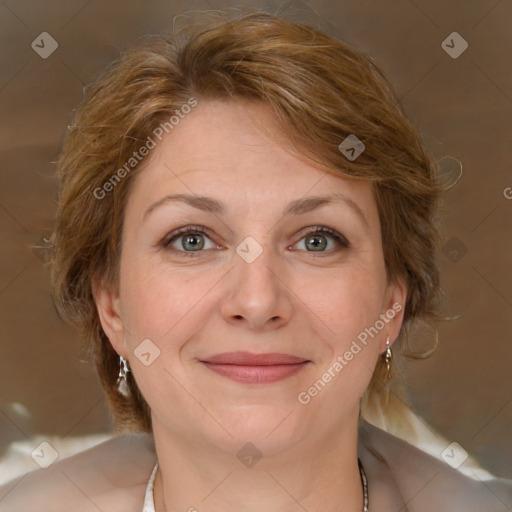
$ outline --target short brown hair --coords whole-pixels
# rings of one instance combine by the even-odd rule
[[[403,344],[404,331],[413,320],[434,321],[438,319],[439,277],[435,256],[439,235],[434,218],[440,193],[435,174],[435,164],[416,129],[407,118],[384,74],[371,57],[313,28],[266,13],[258,12],[211,24],[187,33],[171,36],[151,36],[116,62],[94,83],[86,89],[85,97],[76,114],[58,162],[59,208],[51,241],[49,260],[54,301],[62,317],[79,328],[92,345],[97,371],[118,424],[151,432],[150,411],[133,378],[129,373],[130,397],[126,398],[117,391],[118,357],[101,327],[92,292],[92,282],[100,279],[117,290],[123,217],[130,184],[143,165],[138,165],[99,200],[94,192],[108,181],[157,128],[193,97],[199,100],[243,98],[261,102],[271,108],[296,150],[327,172],[348,178],[370,180],[380,217],[384,256],[388,282],[403,277],[408,287],[402,330],[397,341]],[[340,143],[352,133],[365,144],[365,151],[351,162],[339,149]],[[366,396],[382,391],[382,364],[379,360]]]

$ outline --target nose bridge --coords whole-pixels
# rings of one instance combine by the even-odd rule
[[[268,237],[260,243],[254,237],[248,236],[236,248],[236,253],[233,257],[234,268],[229,283],[230,289],[224,301],[223,310],[227,320],[244,318],[252,327],[263,326],[271,320],[280,319],[284,321],[290,316],[291,306],[288,289],[283,283],[283,273],[278,264],[279,257],[271,246]]]
[[[244,293],[264,294],[268,295],[277,293],[279,287],[277,281],[277,274],[275,249],[271,247],[269,237],[259,237],[260,243],[254,236],[247,236],[236,248],[236,255],[234,255],[238,288],[245,287]]]

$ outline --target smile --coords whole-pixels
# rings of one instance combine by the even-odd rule
[[[310,361],[298,357],[285,354],[252,354],[245,352],[231,352],[222,354],[200,361],[203,364],[211,371],[235,381],[248,384],[261,384],[277,382],[296,374],[302,370]]]

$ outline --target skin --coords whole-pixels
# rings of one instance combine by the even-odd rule
[[[261,104],[242,102],[202,101],[151,153],[132,185],[125,214],[118,292],[95,282],[95,297],[102,325],[115,350],[125,357],[152,411],[155,444],[160,466],[155,483],[155,510],[241,511],[258,510],[287,512],[302,510],[359,512],[362,508],[362,492],[357,463],[357,436],[359,403],[389,336],[391,344],[401,331],[402,308],[306,406],[297,400],[298,393],[309,389],[358,336],[396,303],[405,306],[406,288],[402,282],[387,284],[377,206],[369,183],[343,178],[318,169],[292,151],[270,111]],[[250,384],[236,382],[211,371],[200,361],[220,353],[241,350],[254,353],[281,352],[310,360],[299,373],[274,383]],[[336,202],[299,215],[282,216],[286,206],[295,199],[341,193],[357,205],[366,219],[366,224],[346,202]],[[144,215],[150,206],[170,193],[212,197],[225,204],[225,214],[200,211],[182,202],[168,201]],[[199,252],[182,246],[188,235],[177,234],[166,249],[162,244],[174,230],[189,225],[202,226],[207,232],[193,239],[204,246]],[[235,250],[249,236],[256,240],[263,252],[249,264]],[[327,226],[344,236],[350,244],[346,248],[328,233],[317,232],[314,241],[324,249],[315,251],[306,230],[315,226]],[[263,457],[249,469],[237,457],[237,453],[248,441],[257,447]],[[151,339],[150,353],[158,346],[159,356],[146,367],[133,353],[144,339]]]

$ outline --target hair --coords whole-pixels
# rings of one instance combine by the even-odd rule
[[[370,56],[311,27],[264,12],[255,12],[227,20],[222,19],[172,35],[146,36],[143,43],[125,53],[85,90],[84,99],[76,112],[58,161],[59,206],[49,249],[49,264],[53,299],[61,317],[79,329],[91,347],[98,374],[118,426],[151,432],[150,410],[130,372],[127,379],[131,395],[125,398],[117,389],[119,359],[102,328],[93,295],[93,282],[100,281],[118,291],[123,218],[131,183],[150,158],[127,169],[125,165],[162,124],[191,101],[228,100],[251,100],[269,106],[295,150],[325,171],[341,177],[370,181],[379,214],[387,282],[402,278],[408,287],[402,327],[396,345],[407,356],[407,330],[413,322],[437,322],[440,291],[439,271],[435,261],[439,234],[435,217],[441,190],[436,178],[436,166],[416,128],[408,120],[386,76]],[[367,403],[386,392],[385,366],[380,358],[362,402]],[[349,160],[338,147],[348,135],[354,135],[365,144],[365,150],[356,160]]]

